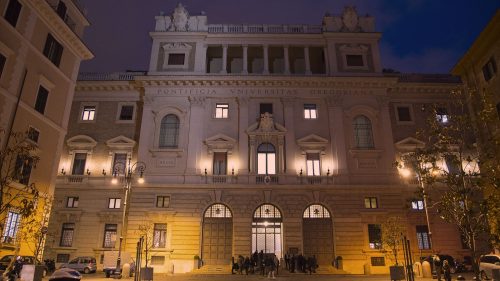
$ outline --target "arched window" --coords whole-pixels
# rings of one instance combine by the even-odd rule
[[[252,229],[252,252],[258,251],[258,252],[262,251],[265,253],[274,253],[278,258],[282,257],[282,215],[279,209],[273,205],[269,204],[263,204],[256,209],[253,216]]]
[[[355,145],[356,148],[366,149],[367,148],[374,148],[372,129],[371,121],[364,115],[360,115],[355,117],[353,121],[353,125]]]
[[[179,126],[179,120],[177,116],[173,114],[169,114],[162,118],[161,123],[160,131],[159,146],[161,148],[178,148]]]
[[[258,163],[257,161],[258,169],[258,174],[261,174],[272,175],[276,174],[276,157],[275,148],[272,144],[268,143],[263,143],[258,147],[257,151],[258,155]]]
[[[222,204],[213,204],[205,211],[204,216],[206,218],[231,218],[232,216],[231,212],[228,207]]]
[[[313,204],[306,208],[305,212],[304,210],[303,218],[330,218],[330,214],[328,210],[323,206],[318,204]]]

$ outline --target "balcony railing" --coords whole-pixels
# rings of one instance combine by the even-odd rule
[[[277,184],[279,183],[279,179],[277,175],[257,175],[256,178],[256,183],[259,184]]]
[[[211,33],[264,33],[281,34],[285,33],[300,34],[318,34],[322,32],[322,26],[318,25],[279,25],[245,24],[210,24],[208,27],[208,32]]]
[[[113,72],[109,73],[93,72],[85,72],[79,73],[78,78],[79,81],[130,81],[134,80],[134,77],[137,76],[145,75],[146,73],[147,72],[137,71],[135,72]]]

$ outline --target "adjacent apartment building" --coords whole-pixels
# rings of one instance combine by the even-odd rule
[[[53,193],[61,154],[66,134],[75,85],[81,60],[93,58],[92,54],[81,39],[85,28],[90,24],[78,6],[71,0],[1,0],[0,5],[0,142],[2,151],[15,140],[9,136],[13,133],[27,133],[28,138],[24,141],[36,146],[33,152],[41,159],[35,168],[30,161],[24,161],[18,157],[13,173],[16,174],[10,190],[22,190],[23,186],[35,184],[43,197],[50,197]],[[33,255],[33,244],[18,240],[18,235],[22,222],[22,217],[15,204],[9,204],[10,208],[2,211],[0,219],[1,225],[0,256],[10,253],[21,245],[20,254]],[[9,196],[2,189],[3,208],[9,201]],[[3,163],[2,168],[7,169],[8,163]],[[39,204],[38,208],[42,211],[43,207]],[[2,170],[2,176],[6,174]]]
[[[156,272],[186,272],[214,267],[228,268],[232,256],[249,256],[256,251],[274,253],[279,257],[289,254],[315,255],[323,271],[345,273],[386,273],[394,261],[381,249],[381,224],[392,216],[403,216],[414,259],[437,252],[461,257],[467,253],[463,248],[458,230],[439,219],[435,209],[430,209],[430,219],[426,221],[422,199],[414,197],[419,184],[412,177],[402,178],[393,164],[400,154],[410,151],[422,143],[413,137],[436,106],[439,119],[445,123],[452,109],[449,92],[460,85],[458,79],[445,75],[412,75],[383,73],[380,60],[379,41],[381,34],[375,30],[373,17],[359,15],[353,7],[346,7],[340,15],[324,15],[322,25],[208,24],[206,14],[192,15],[180,3],[170,15],[157,15],[155,30],[150,33],[152,46],[148,72],[82,75],[77,84],[57,180],[55,197],[45,254],[61,263],[75,256],[90,255],[102,261],[105,251],[116,250],[123,243],[123,250],[134,255],[139,236],[149,237],[150,261]],[[428,229],[429,224],[433,230],[431,242]]]

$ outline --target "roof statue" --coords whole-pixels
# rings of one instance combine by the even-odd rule
[[[170,30],[173,31],[188,31],[189,27],[188,23],[189,17],[189,13],[181,3],[178,3],[171,17],[172,25],[170,26]]]
[[[360,27],[359,26],[359,18],[356,10],[355,7],[350,6],[346,6],[342,14],[342,20],[343,26],[342,31],[352,32],[357,31],[359,31]]]

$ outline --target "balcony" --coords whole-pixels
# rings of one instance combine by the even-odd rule
[[[209,24],[208,27],[208,33],[253,33],[286,34],[320,34],[322,31],[322,26],[318,25],[277,25],[255,24]]]

